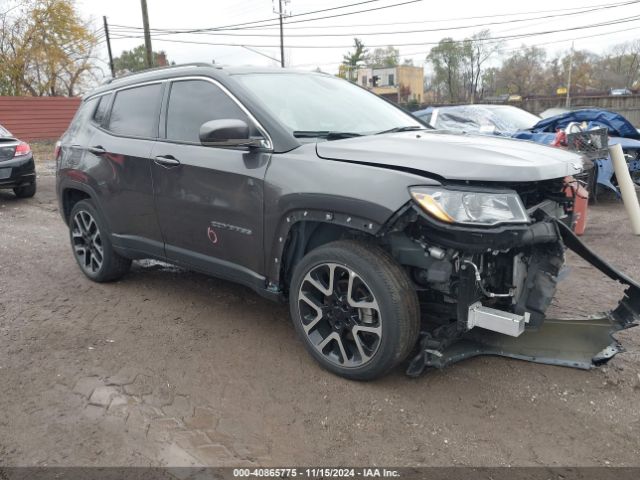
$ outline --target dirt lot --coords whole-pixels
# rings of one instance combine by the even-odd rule
[[[400,370],[375,383],[352,383],[326,373],[311,360],[294,334],[285,307],[267,302],[244,287],[154,263],[136,264],[131,274],[118,283],[97,285],[84,278],[71,256],[66,228],[57,212],[51,163],[40,165],[39,191],[33,200],[16,200],[9,192],[0,192],[0,461],[5,465],[393,465],[563,465],[640,466],[640,327],[618,335],[628,350],[604,367],[589,372],[498,358],[478,358],[411,380]],[[593,207],[586,242],[630,275],[640,279],[640,239],[630,235],[621,204],[610,201]],[[572,276],[562,284],[554,314],[587,314],[613,306],[622,290],[571,256]]]

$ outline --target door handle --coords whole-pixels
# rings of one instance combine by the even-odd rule
[[[88,147],[88,151],[96,155],[102,155],[106,153],[106,149],[99,145],[96,146]]]
[[[154,160],[156,164],[157,164],[166,168],[174,167],[180,165],[180,161],[171,155],[159,155],[161,156],[156,156]]]

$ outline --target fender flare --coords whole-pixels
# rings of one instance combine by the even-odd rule
[[[101,218],[106,226],[109,234],[112,231],[108,219],[103,210],[102,207],[98,201],[98,195],[95,189],[88,184],[67,178],[62,178],[59,182],[58,187],[59,207],[61,216],[62,216],[65,223],[68,224],[68,218],[65,217],[64,206],[64,194],[66,190],[78,190],[83,192],[89,196],[93,201],[94,206],[100,214]]]
[[[276,233],[269,250],[269,254],[265,260],[268,283],[267,288],[271,290],[280,289],[280,285],[282,273],[282,255],[284,251],[292,229],[296,225],[308,221],[328,224],[359,231],[376,237],[381,230],[383,225],[373,220],[358,216],[326,210],[306,209],[295,209],[288,212],[281,217]]]

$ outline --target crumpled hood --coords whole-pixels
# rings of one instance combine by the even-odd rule
[[[561,149],[513,139],[478,135],[458,134],[436,131],[415,131],[350,138],[342,140],[319,142],[316,147],[317,153],[322,158],[417,170],[449,180],[459,180],[511,182],[539,181],[573,175],[582,170],[582,160],[578,155]]]

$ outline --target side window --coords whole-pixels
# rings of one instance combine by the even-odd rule
[[[114,133],[130,136],[134,136],[152,138],[156,138],[156,127],[161,88],[161,84],[153,84],[122,90],[116,93],[111,112],[108,129]]]
[[[200,125],[208,121],[220,119],[240,119],[252,125],[247,116],[229,96],[217,86],[209,82],[201,80],[176,81],[172,84],[168,103],[166,133],[167,139],[186,142],[200,143],[199,138]]]
[[[425,113],[427,114],[419,115],[419,118],[423,121],[428,124],[430,124],[432,113]]]
[[[68,135],[75,135],[85,124],[89,119],[93,113],[97,105],[98,98],[95,97],[90,99],[83,102],[74,116],[67,131]]]
[[[92,119],[95,124],[100,125],[102,124],[106,116],[109,103],[111,98],[111,94],[107,94],[99,97],[99,102],[97,107],[93,115]]]

